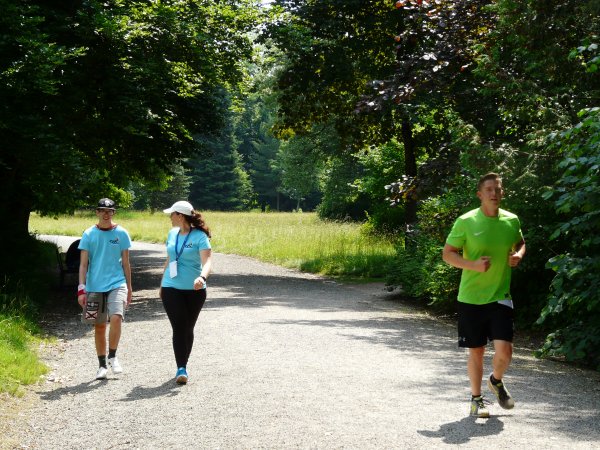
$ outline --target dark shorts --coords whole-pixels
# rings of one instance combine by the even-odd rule
[[[511,307],[495,302],[483,305],[473,305],[462,302],[458,302],[458,343],[459,347],[475,348],[487,345],[488,341],[501,340],[512,342],[514,331],[514,312]]]

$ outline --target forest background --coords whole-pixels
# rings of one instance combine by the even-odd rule
[[[28,232],[31,212],[52,216],[92,207],[99,197],[112,197],[123,207],[154,210],[184,197],[201,210],[315,211],[322,220],[360,222],[364,233],[381,234],[396,240],[396,255],[386,270],[388,284],[433,307],[451,308],[455,300],[460,272],[442,263],[440,255],[448,231],[458,215],[477,206],[474,188],[479,175],[492,170],[503,175],[506,197],[502,206],[520,216],[529,252],[513,276],[513,291],[520,326],[541,328],[548,336],[538,355],[559,357],[600,368],[600,71],[600,0],[405,0],[276,0],[132,1],[114,0],[28,1],[0,0],[0,143],[0,211],[8,238],[2,264],[1,311],[4,317],[34,318],[46,297],[36,280],[44,275],[39,245]]]

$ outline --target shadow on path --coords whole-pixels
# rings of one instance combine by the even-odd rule
[[[485,437],[500,434],[504,428],[504,424],[496,414],[487,419],[478,419],[468,416],[457,421],[441,424],[439,430],[435,431],[425,430],[416,430],[420,435],[430,438],[440,438],[444,443],[455,445],[465,444],[475,437]]]
[[[95,390],[102,387],[111,381],[108,378],[103,380],[93,380],[81,383],[77,385],[73,386],[67,386],[49,391],[40,393],[40,399],[51,401],[60,400],[64,396],[70,396],[84,394]]]
[[[173,397],[179,395],[181,386],[177,385],[171,378],[158,386],[152,387],[136,386],[125,397],[119,400],[125,402],[141,400],[142,399],[152,399],[160,397]]]

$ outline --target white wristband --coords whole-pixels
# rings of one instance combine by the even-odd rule
[[[86,286],[85,284],[79,284],[78,287],[78,291],[81,290],[85,290]]]

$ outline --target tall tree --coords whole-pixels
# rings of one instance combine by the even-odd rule
[[[338,137],[336,146],[330,145],[322,155],[323,162],[329,158],[336,160],[351,158],[365,146],[385,143],[400,133],[400,129],[389,109],[378,109],[377,114],[358,114],[357,105],[362,96],[370,91],[368,83],[375,79],[390,77],[394,70],[395,56],[393,49],[393,35],[388,31],[397,25],[392,4],[384,1],[297,0],[276,2],[283,12],[278,20],[265,33],[284,53],[284,67],[278,75],[278,118],[274,128],[277,136],[285,140],[295,134],[315,133],[321,123],[333,127]],[[324,197],[329,203],[319,210],[326,215],[331,211],[333,217],[350,215],[350,211],[342,212],[338,208],[345,203],[334,199],[335,194]],[[348,175],[348,171],[329,170],[324,174],[336,175]],[[324,180],[323,186],[333,186],[341,180]],[[364,217],[365,208],[360,208]]]
[[[423,109],[435,110],[456,109],[473,100],[472,92],[476,91],[468,69],[473,62],[474,57],[471,47],[472,43],[489,31],[493,16],[486,8],[491,0],[477,0],[466,2],[459,0],[440,0],[433,2],[417,0],[395,1],[397,23],[395,28],[396,54],[397,63],[393,76],[385,80],[375,80],[372,84],[373,92],[361,101],[359,108],[366,111],[381,110],[391,103],[399,105],[394,114],[400,124],[400,138],[404,148],[405,176],[392,185],[391,198],[406,205],[406,223],[415,223],[417,219],[417,204],[421,183],[431,183],[426,177],[419,178],[417,163],[419,143],[415,136],[415,128],[423,128],[429,121],[434,127],[447,121],[445,114],[437,114],[433,122],[422,117]],[[447,158],[444,151],[449,148],[446,141],[450,133],[443,135],[432,133],[429,142],[420,143],[429,158]],[[442,176],[436,181],[441,184]],[[435,173],[429,172],[430,177]]]
[[[302,201],[319,189],[319,178],[322,165],[319,157],[320,153],[323,149],[318,141],[319,133],[302,136],[295,136],[281,144],[276,159],[273,163],[274,168],[280,173],[281,181],[281,185],[279,189],[285,194],[296,201],[295,209],[300,210]]]
[[[246,95],[241,106],[242,111],[234,115],[234,143],[248,173],[256,196],[256,200],[261,209],[279,209],[280,201],[280,173],[274,169],[272,163],[275,159],[279,148],[279,140],[273,136],[271,129],[274,124],[277,105],[273,88],[274,84],[273,68],[276,68],[278,55],[273,55],[263,47],[256,45],[255,60],[249,67],[250,80]]]
[[[342,140],[339,152],[357,153],[364,144],[382,144],[395,138],[402,143],[405,179],[397,184],[402,190],[399,196],[405,204],[406,223],[416,222],[416,193],[410,191],[417,177],[418,161],[438,156],[449,133],[440,133],[435,130],[446,122],[444,114],[438,114],[440,122],[431,122],[427,109],[443,110],[453,106],[472,86],[467,68],[473,59],[469,44],[488,29],[489,15],[484,7],[491,1],[462,2],[457,0],[421,1],[296,1],[277,2],[289,13],[270,35],[284,51],[290,63],[279,79],[280,97],[280,134],[285,135],[287,129],[304,133],[315,123],[333,121]],[[424,127],[433,129],[423,134]]]
[[[192,168],[192,183],[190,187],[189,199],[196,208],[203,210],[232,211],[246,209],[252,205],[254,200],[251,183],[248,175],[244,169],[239,155],[232,145],[231,130],[229,126],[218,139],[213,139],[207,144],[211,150],[211,155],[199,157],[189,161]]]
[[[390,48],[391,38],[388,30],[393,27],[394,19],[390,14],[391,7],[387,2],[356,0],[280,0],[275,3],[283,9],[280,18],[267,28],[265,35],[285,54],[284,67],[278,75],[278,88],[279,115],[276,130],[281,137],[285,137],[290,129],[294,133],[308,132],[316,124],[330,122],[335,126],[342,141],[339,150],[354,148],[369,140],[376,138],[380,123],[376,121],[376,130],[371,130],[355,113],[358,97],[365,92],[367,82],[393,73],[394,55]]]
[[[216,132],[223,124],[222,87],[235,84],[242,78],[240,62],[249,56],[251,48],[246,32],[256,19],[253,1],[189,1],[132,2],[85,0],[61,2],[1,0],[0,7],[3,12],[0,23],[0,138],[4,149],[0,156],[0,212],[15,235],[26,236],[29,211],[57,214],[91,202],[100,195],[114,195],[124,200],[123,189],[134,179],[161,180],[177,161],[203,151],[199,137]]]

